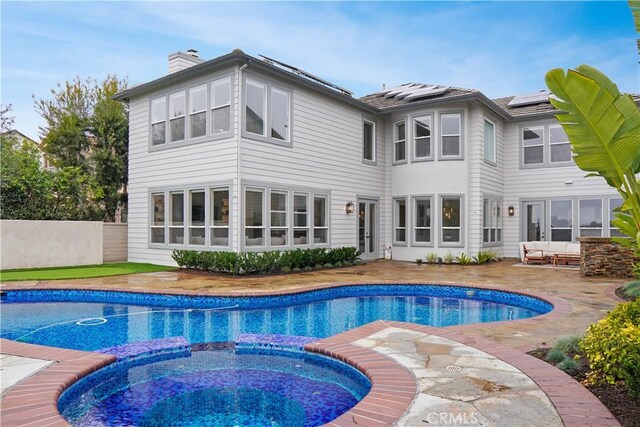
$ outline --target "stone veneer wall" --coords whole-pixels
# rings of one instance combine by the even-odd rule
[[[579,239],[581,246],[581,259],[580,270],[582,275],[587,276],[593,276],[598,275],[612,277],[632,277],[634,258],[633,251],[630,249],[613,242],[611,238],[595,237],[583,237]]]

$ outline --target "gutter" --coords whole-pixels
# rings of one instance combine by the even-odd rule
[[[236,252],[240,253],[242,249],[242,244],[243,240],[241,235],[241,231],[244,227],[239,226],[242,217],[243,203],[243,195],[241,179],[241,158],[242,136],[242,127],[243,119],[242,121],[243,89],[243,70],[247,68],[252,60],[249,60],[238,68],[238,90],[237,115],[238,113],[237,122],[237,187],[238,223],[238,244]]]

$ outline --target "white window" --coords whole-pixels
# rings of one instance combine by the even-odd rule
[[[272,190],[270,194],[271,199],[270,204],[271,221],[270,236],[270,242],[271,246],[284,246],[288,245],[288,224],[287,217],[288,193],[285,191],[278,191]]]
[[[309,243],[309,215],[308,194],[294,193],[294,209],[293,213],[294,217],[293,240],[294,245],[305,245]]]
[[[625,235],[617,228],[613,225],[612,221],[616,218],[615,213],[615,209],[619,208],[622,205],[623,201],[621,198],[609,198],[609,232],[611,237],[621,237]]]
[[[483,243],[487,244],[498,243],[502,242],[502,210],[501,212],[502,202],[500,199],[488,198],[483,198]]]
[[[229,215],[230,211],[229,198],[229,188],[215,188],[211,190],[211,201],[212,207],[211,211],[210,234],[211,246],[225,247],[229,247]]]
[[[226,77],[213,81],[210,86],[211,88],[211,134],[216,135],[222,133],[229,132],[231,128],[231,109],[230,105],[231,77]]]
[[[193,190],[189,192],[189,212],[188,235],[188,243],[191,245],[197,245],[204,246],[206,242],[205,237],[205,190]]]
[[[369,161],[375,162],[376,158],[375,156],[376,148],[375,125],[373,122],[365,121],[363,123],[363,159]]]
[[[495,124],[491,121],[484,119],[484,159],[489,162],[496,163],[497,161],[496,149],[496,145]]]
[[[568,137],[563,128],[559,125],[549,126],[549,139],[550,161],[552,163],[565,163],[571,161],[571,146]]]
[[[394,123],[394,162],[397,162],[406,160],[406,126],[404,121]]]
[[[264,238],[265,234],[264,207],[264,190],[260,189],[247,189],[245,193],[245,246],[249,247],[260,246],[265,246]]]
[[[413,239],[415,244],[428,244],[432,242],[432,201],[431,197],[415,197],[414,199],[414,234]]]
[[[205,136],[207,131],[207,87],[206,84],[189,89],[189,138],[195,138]]]
[[[248,79],[247,78],[245,92],[246,92],[245,123],[245,128],[246,132],[262,136],[266,136],[266,128],[265,124],[266,120],[266,92],[267,86],[263,83]]]
[[[544,141],[543,137],[544,127],[526,127],[522,129],[523,165],[542,164],[544,161]]]
[[[579,201],[579,235],[582,237],[601,237],[602,235],[603,219],[602,221],[603,212],[602,199],[584,199]]]
[[[445,158],[449,157],[454,158],[458,158],[462,156],[461,135],[461,113],[447,113],[440,116],[441,121],[440,125],[441,145],[441,157]]]
[[[441,242],[443,245],[452,244],[458,244],[462,242],[462,231],[461,226],[462,222],[461,213],[461,197],[457,196],[443,196],[441,199]]]
[[[183,91],[169,95],[169,113],[170,141],[173,142],[185,140],[185,92]]]
[[[161,145],[165,143],[166,139],[166,97],[161,97],[151,101],[151,121],[152,143],[153,146]]]
[[[320,196],[316,195],[314,198],[314,204],[313,215],[314,221],[313,225],[314,239],[314,244],[324,244],[328,243],[328,198],[325,196]]]
[[[165,200],[164,193],[154,193],[151,195],[152,199],[152,213],[151,236],[150,243],[165,244]]]
[[[394,243],[398,244],[405,244],[406,242],[407,211],[406,206],[406,198],[395,198],[394,201]]]
[[[551,241],[566,241],[571,242],[573,239],[573,217],[572,200],[553,200],[550,202],[551,216]]]
[[[432,158],[432,140],[431,136],[432,122],[432,117],[429,115],[413,118],[414,159],[427,159]]]
[[[290,109],[289,105],[290,101],[288,92],[275,88],[271,88],[271,126],[270,137],[282,141],[289,141],[289,117]]]
[[[170,192],[170,208],[169,231],[169,244],[184,244],[184,193],[180,191],[178,192]]]

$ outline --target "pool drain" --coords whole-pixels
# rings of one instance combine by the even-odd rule
[[[107,323],[107,319],[102,317],[100,318],[93,318],[83,319],[76,322],[76,325],[83,326],[90,326],[103,325],[101,324]]]
[[[461,371],[462,367],[455,365],[448,365],[444,368],[450,371]]]

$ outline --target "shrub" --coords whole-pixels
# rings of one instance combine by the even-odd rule
[[[246,252],[245,253],[206,251],[178,250],[173,251],[172,257],[180,267],[233,275],[266,274],[280,272],[286,273],[291,272],[310,271],[314,268],[329,268],[340,265],[351,265],[358,262],[359,252],[355,247],[342,247],[329,249],[325,248],[304,249],[298,249],[286,251]]]
[[[579,371],[579,364],[574,360],[568,357],[566,357],[556,365],[557,368],[569,374],[573,374]]]
[[[554,348],[547,354],[546,359],[547,361],[555,365],[560,363],[567,359],[568,359],[568,357],[566,353],[556,348]]]
[[[632,298],[640,298],[640,281],[636,281],[625,284],[623,287],[623,291],[625,295],[626,296]]]
[[[426,255],[426,261],[429,263],[438,263],[438,256],[436,252],[432,252]]]
[[[558,339],[552,349],[556,349],[568,355],[575,354],[579,352],[579,347],[582,337],[577,335],[573,335],[571,336],[565,337]]]
[[[464,253],[462,253],[457,256],[456,257],[455,259],[459,264],[464,265],[468,265],[472,263],[473,263],[473,261],[471,257]]]
[[[640,398],[640,357],[635,356],[635,358],[631,358],[624,363],[622,367],[624,376],[625,384],[628,390],[630,395],[637,398]]]
[[[446,252],[448,253],[443,257],[443,262],[446,264],[451,264],[455,259],[454,255],[450,252]]]
[[[633,302],[620,304],[604,318],[598,322],[590,325],[580,345],[580,349],[586,357],[593,372],[590,377],[591,382],[605,381],[613,384],[616,380],[625,380],[634,371],[634,367],[629,368],[630,365],[637,364],[640,359],[640,299]],[[631,387],[637,386],[632,378]]]
[[[420,265],[423,263],[423,259],[421,258],[417,258],[416,261],[417,264]]]
[[[479,251],[476,256],[473,257],[473,260],[478,264],[483,264],[491,262],[496,262],[500,260],[500,257],[495,251],[489,250],[485,251]]]

